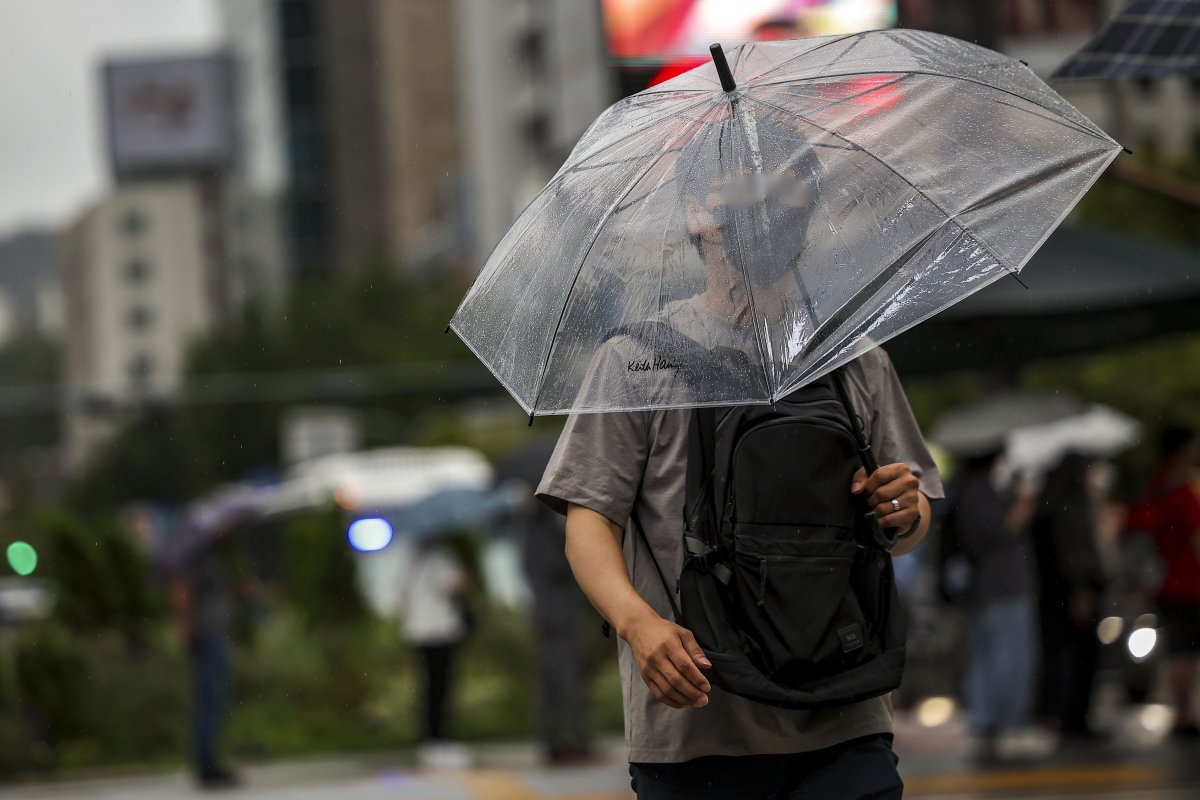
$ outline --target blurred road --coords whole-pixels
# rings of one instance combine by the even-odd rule
[[[1017,797],[1027,800],[1053,800],[1086,796],[1091,800],[1182,800],[1200,797],[1200,742],[1185,744],[1162,742],[1131,729],[1119,731],[1113,739],[1101,745],[1061,747],[1053,757],[1021,766],[1010,764],[982,766],[971,758],[970,743],[956,720],[933,728],[923,728],[905,714],[897,717],[897,749],[901,754],[908,798],[928,797],[943,800],[984,800]],[[246,769],[244,787],[224,795],[251,800],[547,800],[632,800],[620,742],[606,746],[603,759],[594,766],[551,769],[537,765],[535,749],[526,744],[487,746],[475,750],[476,769],[431,773],[397,765],[399,760],[384,756],[276,764]],[[156,776],[0,787],[0,800],[172,800],[202,796],[182,773]]]

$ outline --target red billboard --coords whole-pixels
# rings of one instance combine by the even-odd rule
[[[891,27],[897,23],[896,0],[603,0],[606,30],[611,54],[626,63],[680,61],[706,56],[709,45],[715,42],[734,44],[741,41],[822,36]]]

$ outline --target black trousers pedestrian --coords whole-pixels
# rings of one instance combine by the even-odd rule
[[[425,668],[425,676],[424,737],[425,741],[445,739],[446,710],[457,648],[456,644],[434,646],[417,647]]]
[[[1099,617],[1082,626],[1069,619],[1063,607],[1050,607],[1042,610],[1042,669],[1039,704],[1042,714],[1057,719],[1062,732],[1069,734],[1083,734],[1089,731],[1089,714],[1092,694],[1099,663],[1100,645],[1095,632]]]
[[[782,800],[899,800],[903,794],[903,784],[897,769],[898,760],[892,749],[892,735],[880,734],[857,739],[820,751],[787,755],[711,756],[673,764],[634,763],[630,765],[631,785],[639,800]]]

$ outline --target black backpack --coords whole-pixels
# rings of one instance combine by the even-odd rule
[[[721,689],[759,702],[791,709],[811,709],[841,705],[885,694],[900,686],[905,660],[905,634],[889,551],[895,540],[879,529],[863,498],[850,495],[851,477],[860,465],[873,473],[875,465],[836,373],[806,385],[773,405],[693,409],[689,431],[684,537],[685,561],[675,593],[666,588],[679,623],[691,631],[714,666],[705,675]],[[676,361],[720,369],[713,359],[738,359],[732,352],[700,354],[695,343],[659,325],[654,332],[659,351],[692,352]],[[645,539],[635,514],[634,528]]]

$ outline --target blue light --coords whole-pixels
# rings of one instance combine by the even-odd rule
[[[357,520],[350,525],[348,531],[349,544],[355,549],[362,552],[371,552],[378,551],[386,547],[391,541],[393,537],[393,529],[389,522],[381,518],[367,518]]]

